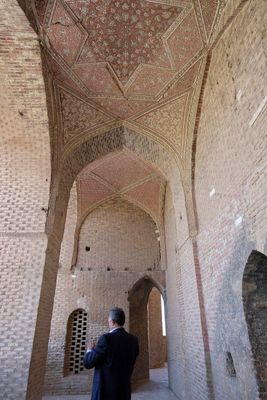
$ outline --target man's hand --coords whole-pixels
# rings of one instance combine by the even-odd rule
[[[94,347],[95,349],[96,344],[94,340],[93,340],[87,344],[87,351],[89,351],[93,349]]]

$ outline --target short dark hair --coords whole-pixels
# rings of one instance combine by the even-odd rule
[[[124,310],[118,307],[114,307],[109,310],[109,318],[116,323],[121,326],[123,326],[125,322],[125,315]]]

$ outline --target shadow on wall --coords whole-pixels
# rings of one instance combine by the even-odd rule
[[[215,392],[216,398],[234,400],[243,398],[243,400],[258,399],[258,390],[252,358],[256,367],[258,363],[257,359],[259,352],[263,351],[264,343],[261,344],[261,351],[258,346],[259,342],[255,335],[259,328],[265,330],[265,363],[266,361],[266,336],[267,328],[266,307],[265,310],[265,328],[260,327],[261,323],[258,319],[258,314],[255,316],[255,298],[263,300],[264,289],[259,287],[263,283],[264,279],[255,273],[250,273],[251,270],[255,269],[255,264],[250,263],[251,257],[255,262],[255,251],[251,251],[256,246],[247,240],[246,232],[244,231],[239,239],[233,247],[234,251],[228,264],[227,270],[220,274],[220,278],[224,277],[224,282],[220,285],[216,281],[216,287],[218,291],[218,300],[215,300],[216,314],[217,318],[214,333],[214,337],[211,336],[212,349],[212,369],[215,386]],[[266,306],[266,299],[267,287],[265,274],[265,308]],[[247,260],[251,267],[247,268]],[[255,282],[255,277],[258,281],[257,285]],[[251,254],[248,261],[248,254]],[[260,288],[260,292],[256,291]]]

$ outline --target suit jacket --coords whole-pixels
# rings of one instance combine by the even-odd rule
[[[131,400],[131,377],[136,358],[139,353],[138,339],[134,336],[128,333],[122,328],[118,328],[112,332],[108,333],[101,336],[95,348],[85,354],[84,359],[84,366],[88,369],[95,367],[91,400]]]

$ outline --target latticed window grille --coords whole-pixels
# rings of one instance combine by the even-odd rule
[[[86,349],[86,336],[87,320],[88,316],[85,310],[79,309],[73,312],[70,316],[67,326],[67,332],[66,341],[65,356],[64,375],[73,374],[77,374],[84,370],[83,363],[84,354]]]

